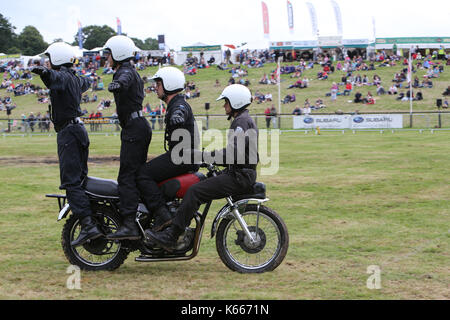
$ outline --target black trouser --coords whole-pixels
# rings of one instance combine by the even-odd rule
[[[169,151],[151,160],[142,166],[139,171],[137,181],[138,187],[141,193],[141,197],[148,210],[152,212],[165,205],[165,200],[157,184],[163,181],[189,172],[190,171],[198,171],[198,165],[188,164],[174,164],[171,159],[171,152]]]
[[[191,186],[187,191],[172,223],[181,229],[184,229],[191,224],[190,222],[201,205],[209,201],[223,198],[234,195],[252,193],[252,187],[256,180],[256,170],[250,169],[240,169],[242,170],[230,171],[226,171],[219,175],[218,176],[209,178]]]
[[[138,203],[139,203],[139,191],[136,184],[137,174],[140,166],[146,162],[149,146],[152,136],[152,131],[148,122],[145,118],[139,117],[128,122],[126,126],[122,129],[121,134],[120,166],[118,178],[118,188],[120,200],[120,212],[123,217],[136,215]]]
[[[75,217],[81,219],[91,214],[91,210],[89,200],[82,186],[82,182],[88,173],[88,168],[87,164],[89,149],[89,140],[87,132],[83,124],[68,124],[65,128],[58,132],[57,137],[58,154],[60,170],[60,178],[61,184],[60,189],[65,189],[68,202]]]

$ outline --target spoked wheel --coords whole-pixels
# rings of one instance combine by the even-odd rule
[[[280,265],[287,253],[289,240],[287,228],[280,216],[274,211],[269,208],[261,205],[258,212],[257,205],[252,204],[246,206],[244,211],[240,212],[247,225],[250,232],[255,241],[251,242],[249,238],[243,230],[238,222],[235,218],[228,218],[221,221],[218,228],[216,239],[216,248],[221,259],[227,267],[234,271],[245,273],[260,273],[273,270]]]
[[[81,230],[80,221],[72,215],[67,221],[64,226],[62,234],[62,245],[65,255],[71,264],[79,266],[83,270],[112,270],[116,269],[124,262],[128,255],[128,251],[122,247],[120,242],[115,242],[102,237],[89,241],[81,246],[73,247],[69,244],[77,238]],[[92,216],[104,234],[117,230],[119,225],[119,217],[111,211],[105,212],[97,212]]]

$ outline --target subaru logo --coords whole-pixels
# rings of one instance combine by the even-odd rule
[[[314,122],[314,119],[310,117],[305,118],[303,121],[305,122],[303,123],[310,124]]]
[[[364,120],[364,118],[359,116],[357,117],[356,117],[352,120],[356,123],[362,123]]]

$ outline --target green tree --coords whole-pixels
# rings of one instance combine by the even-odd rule
[[[48,45],[44,40],[42,36],[38,30],[33,26],[26,26],[17,38],[17,42],[18,46],[21,50],[21,54],[31,56],[36,55],[43,52],[48,46]]]
[[[11,52],[10,48],[13,48],[16,44],[16,36],[14,32],[15,27],[10,24],[8,19],[1,14],[0,15],[0,53],[19,53],[17,52]]]
[[[82,31],[83,47],[90,50],[97,47],[101,47],[105,44],[108,39],[116,34],[115,30],[110,27],[106,25],[101,26],[92,25],[83,27]],[[73,45],[78,45],[78,32],[74,37],[75,41],[74,41]]]
[[[157,39],[149,38],[148,38],[143,41],[137,38],[131,38],[134,42],[137,47],[143,50],[158,50],[158,43]]]
[[[151,37],[148,38],[144,40],[144,43],[146,47],[145,51],[146,50],[158,50],[159,48],[158,44],[158,40],[153,38],[149,38]]]

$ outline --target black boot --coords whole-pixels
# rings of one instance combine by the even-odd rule
[[[75,240],[71,242],[71,246],[75,247],[81,245],[85,243],[89,240],[93,240],[98,238],[105,235],[103,235],[103,234],[97,226],[95,222],[92,218],[91,216],[86,216],[80,220],[81,227],[81,231],[79,235]]]
[[[167,228],[159,232],[155,232],[151,230],[145,230],[145,234],[147,238],[155,242],[166,250],[171,251],[176,247],[177,241],[179,237],[185,230],[180,228],[174,224],[170,224]]]
[[[107,234],[106,238],[109,240],[137,240],[140,238],[140,234],[139,229],[134,219],[134,217],[130,216],[131,217],[126,217],[123,219],[123,223],[115,233],[111,233]]]
[[[162,230],[166,227],[171,224],[171,220],[172,218],[168,209],[164,206],[159,208],[154,212],[154,219],[152,231],[157,232],[161,231]]]

